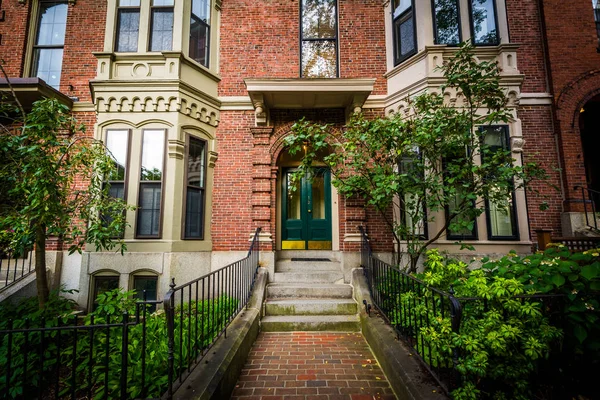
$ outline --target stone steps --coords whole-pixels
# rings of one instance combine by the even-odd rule
[[[352,296],[353,290],[352,286],[344,284],[341,264],[336,258],[334,252],[322,251],[287,251],[281,254],[275,265],[275,272],[267,289],[267,299],[264,305],[264,316],[261,321],[261,329],[266,332],[315,331],[360,332],[360,325],[358,315],[358,306]]]
[[[355,332],[360,331],[359,315],[308,315],[266,316],[261,319],[261,329],[266,332],[306,331],[327,331],[350,332]]]

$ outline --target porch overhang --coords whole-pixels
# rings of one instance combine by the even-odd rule
[[[244,79],[245,84],[254,107],[257,127],[267,123],[269,109],[307,109],[342,108],[352,112],[360,112],[363,104],[373,90],[376,79],[372,78],[350,79],[338,78],[324,79]]]
[[[73,101],[67,96],[49,85],[42,79],[35,77],[28,78],[8,78],[8,82],[6,78],[0,78],[0,92],[3,95],[7,95],[9,99],[11,99],[13,90],[15,95],[25,110],[31,109],[33,103],[38,100],[45,98],[55,98],[67,106],[72,110],[73,105]]]

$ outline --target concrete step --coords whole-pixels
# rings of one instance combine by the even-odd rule
[[[266,316],[261,319],[261,330],[267,332],[311,331],[330,331],[355,332],[360,331],[360,324],[358,315],[294,315],[290,316]]]
[[[316,271],[314,272],[278,272],[274,273],[272,282],[279,283],[337,283],[335,282],[343,283],[343,279],[344,277],[342,272],[325,271],[325,272]]]
[[[295,258],[326,258],[332,261],[339,261],[339,252],[335,252],[330,250],[282,250],[277,252],[277,260],[281,260]]]
[[[280,298],[312,298],[347,299],[352,298],[353,290],[352,285],[342,284],[322,284],[278,283],[272,283],[267,286],[267,296],[269,299]]]
[[[275,268],[275,272],[292,272],[335,271],[341,271],[341,263],[335,260],[329,261],[292,261],[292,259],[281,259],[276,262]]]
[[[268,300],[265,304],[265,309],[266,315],[342,315],[357,314],[357,303],[352,299],[286,299],[284,300]]]

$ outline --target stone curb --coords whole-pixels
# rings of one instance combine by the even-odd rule
[[[426,370],[402,342],[398,341],[394,329],[372,310],[370,317],[366,312],[362,300],[366,300],[368,304],[373,304],[362,268],[352,270],[352,282],[355,298],[361,308],[359,313],[361,324],[362,332],[398,399],[403,400],[440,400],[448,398],[443,393]]]
[[[174,394],[173,399],[182,400],[196,400],[225,399],[229,398],[234,389],[249,353],[259,333],[259,322],[261,314],[261,306],[264,300],[266,286],[268,279],[268,271],[264,268],[259,268],[254,290],[248,305],[248,309],[243,311],[235,318],[227,329],[227,338],[221,337],[213,347],[210,352],[192,372],[183,384]]]

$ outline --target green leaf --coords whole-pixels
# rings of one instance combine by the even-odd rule
[[[564,285],[566,281],[566,280],[562,275],[558,274],[554,274],[551,279],[552,283],[558,287],[560,287]]]
[[[584,328],[580,325],[578,324],[574,326],[574,330],[573,333],[581,345],[587,337],[589,335],[588,334],[585,328]]]
[[[588,280],[591,280],[599,276],[600,276],[600,265],[598,262],[592,263],[594,264],[584,266],[581,271],[581,275]]]

